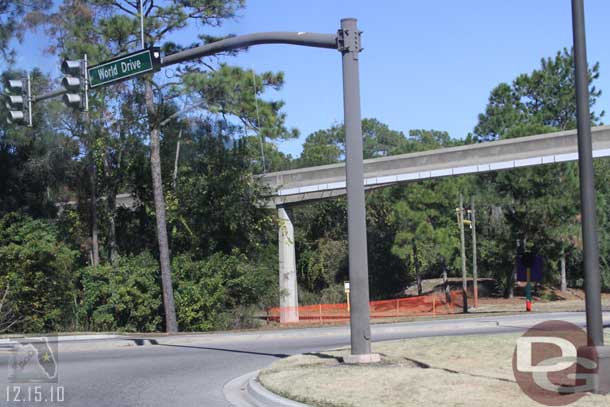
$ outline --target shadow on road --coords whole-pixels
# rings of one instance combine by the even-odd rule
[[[269,356],[279,358],[285,358],[291,355],[288,354],[276,353],[270,353],[251,351],[231,349],[219,348],[199,346],[187,345],[176,345],[159,343],[155,340],[148,341],[153,345],[159,346],[170,347],[184,348],[217,351],[244,354],[258,355],[265,356]]]

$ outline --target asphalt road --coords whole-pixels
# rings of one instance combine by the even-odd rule
[[[63,386],[65,394],[64,402],[14,402],[6,399],[15,397],[16,392],[8,380],[9,369],[9,355],[0,353],[0,366],[5,364],[6,374],[0,370],[0,406],[57,406],[118,407],[123,406],[170,407],[219,407],[230,406],[223,394],[223,386],[232,379],[265,366],[280,358],[297,353],[312,352],[349,345],[349,330],[347,326],[337,327],[282,330],[167,337],[157,338],[157,345],[135,346],[133,341],[117,340],[59,344],[59,383],[53,386]],[[521,331],[534,324],[545,320],[560,319],[584,325],[584,313],[549,313],[434,321],[373,325],[373,341],[430,336],[480,334]],[[43,397],[49,401],[49,391],[58,391],[47,384],[40,384]],[[19,398],[28,400],[27,392],[35,385],[22,385]],[[605,314],[605,322],[610,323],[610,314]]]

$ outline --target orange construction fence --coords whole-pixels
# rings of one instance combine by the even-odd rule
[[[370,301],[370,318],[389,318],[411,316],[450,314],[462,308],[462,293],[458,291],[452,291],[448,302],[444,293],[437,293],[421,296],[375,301]],[[275,307],[267,309],[267,320],[288,323],[336,322],[350,320],[348,303],[339,303],[337,304],[319,304],[294,307]]]

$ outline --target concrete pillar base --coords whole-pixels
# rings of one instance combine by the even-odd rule
[[[380,355],[375,353],[371,353],[369,354],[364,354],[350,355],[343,357],[343,364],[361,364],[380,363],[381,359]]]
[[[294,307],[290,308],[281,308],[280,311],[280,323],[284,324],[287,323],[298,323],[299,321],[299,312],[297,307]]]
[[[586,358],[596,362],[597,366],[596,372],[592,378],[592,387],[591,392],[599,394],[606,394],[610,393],[610,346],[587,346],[578,348],[578,357]]]
[[[279,250],[279,281],[280,297],[279,301],[280,309],[280,323],[294,323],[299,322],[298,295],[294,233],[293,225],[285,209],[281,207],[278,208],[279,230],[278,238]]]

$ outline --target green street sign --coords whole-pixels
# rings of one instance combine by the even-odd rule
[[[116,58],[88,68],[89,86],[91,88],[105,85],[149,72],[153,70],[158,66],[160,59],[159,48],[153,47]]]

